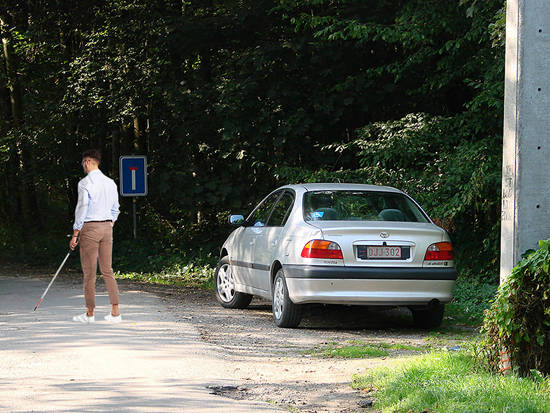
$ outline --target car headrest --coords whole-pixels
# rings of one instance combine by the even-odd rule
[[[383,209],[378,215],[379,220],[384,221],[404,221],[404,216],[401,210],[397,209]]]

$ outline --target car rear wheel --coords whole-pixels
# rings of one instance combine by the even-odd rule
[[[420,328],[427,329],[437,328],[441,325],[443,318],[445,305],[440,303],[432,305],[427,308],[419,309],[411,309],[415,325]]]
[[[283,271],[281,268],[277,273],[274,280],[272,295],[272,305],[274,321],[277,326],[283,328],[292,328],[297,327],[301,320],[302,310],[301,306],[293,303],[290,299]]]
[[[215,273],[215,278],[216,298],[221,305],[226,308],[240,308],[238,309],[246,308],[250,303],[252,299],[252,295],[235,291],[235,282],[232,267],[227,256],[225,256],[218,263]]]

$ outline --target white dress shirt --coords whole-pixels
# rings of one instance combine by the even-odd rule
[[[78,202],[75,211],[75,221],[73,227],[74,230],[80,230],[85,222],[92,221],[101,221],[112,220],[113,224],[117,220],[119,213],[119,206],[117,186],[113,180],[105,176],[98,168],[89,172],[86,177],[79,181],[78,186]]]

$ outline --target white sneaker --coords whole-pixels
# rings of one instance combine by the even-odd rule
[[[90,323],[95,323],[95,316],[87,316],[87,313],[86,313],[76,316],[73,317],[73,321],[83,323],[85,324]]]
[[[115,316],[114,316],[110,313],[104,317],[105,320],[110,323],[119,323],[123,320],[122,319],[121,315]]]

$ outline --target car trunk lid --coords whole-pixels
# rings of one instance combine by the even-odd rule
[[[322,231],[324,239],[338,243],[341,247],[344,259],[344,266],[405,266],[422,267],[427,247],[433,243],[443,241],[445,233],[442,229],[431,223],[380,221],[313,221],[308,223]]]

